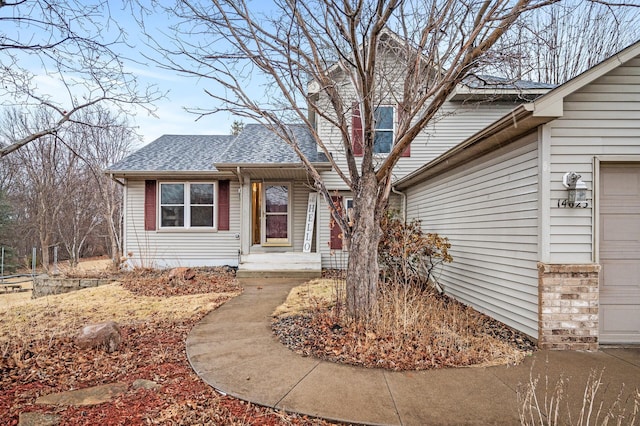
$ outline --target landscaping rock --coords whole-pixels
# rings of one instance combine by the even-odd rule
[[[187,267],[178,267],[172,269],[169,273],[169,280],[176,279],[187,281],[194,279],[197,273],[192,269]]]
[[[134,381],[132,385],[134,389],[138,389],[142,388],[148,390],[156,390],[161,388],[162,386],[159,384],[153,381],[144,379],[138,379]]]
[[[36,400],[36,404],[62,406],[84,406],[95,405],[110,401],[114,397],[125,393],[128,388],[126,384],[120,383],[104,385],[94,387],[41,396]]]
[[[122,338],[119,326],[113,321],[105,322],[86,326],[81,330],[76,339],[76,343],[81,349],[98,348],[103,348],[108,354],[118,350]]]
[[[29,413],[20,413],[18,426],[57,426],[60,422],[60,416],[58,415],[46,413],[31,412]]]

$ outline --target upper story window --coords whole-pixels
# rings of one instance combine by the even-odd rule
[[[393,147],[395,126],[395,108],[392,106],[380,106],[375,109],[374,116],[375,121],[374,126],[374,141],[373,154],[383,155],[390,153]],[[352,134],[353,152],[355,156],[363,156],[363,125],[360,113],[360,108],[357,102],[352,103],[352,119],[351,126]],[[408,146],[401,155],[403,157],[411,157],[410,146]]]
[[[214,183],[197,182],[197,183],[186,182],[182,183],[160,183],[160,228],[214,228],[215,222],[215,187]]]
[[[390,153],[393,145],[394,135],[394,108],[391,106],[381,106],[376,108],[375,113],[375,118],[374,154],[386,154]]]

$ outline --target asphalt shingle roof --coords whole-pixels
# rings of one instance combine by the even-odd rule
[[[242,132],[218,162],[223,163],[272,164],[283,163],[299,163],[300,159],[291,147],[278,136],[269,130],[266,126],[258,124],[246,124]],[[316,143],[305,125],[288,125],[289,129],[297,141],[300,148],[307,158],[313,162],[322,161],[322,156],[318,156]]]
[[[258,124],[247,124],[239,136],[223,135],[164,135],[107,169],[112,172],[203,171],[217,171],[214,163],[251,164],[274,164],[299,163],[300,160],[292,148],[265,126]],[[302,150],[312,162],[327,161],[323,154],[318,154],[315,141],[304,125],[289,125],[290,129]]]
[[[109,167],[109,171],[216,171],[214,164],[232,142],[235,136],[225,135],[164,135],[130,155],[121,161]]]

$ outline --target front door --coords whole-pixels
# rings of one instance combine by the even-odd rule
[[[289,183],[277,183],[255,182],[252,185],[252,244],[256,245],[273,246],[287,246],[291,244],[290,235],[290,200],[291,192]]]
[[[600,343],[640,343],[640,164],[627,163],[623,164],[602,164],[600,170],[600,205],[599,220],[600,236],[599,259],[602,266],[599,297],[600,327]]]

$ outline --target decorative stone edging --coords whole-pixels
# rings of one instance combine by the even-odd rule
[[[85,288],[97,287],[103,285],[109,284],[115,281],[114,279],[90,278],[71,278],[51,277],[47,275],[38,275],[33,282],[33,289],[32,298],[36,298],[51,295],[67,293]]]

